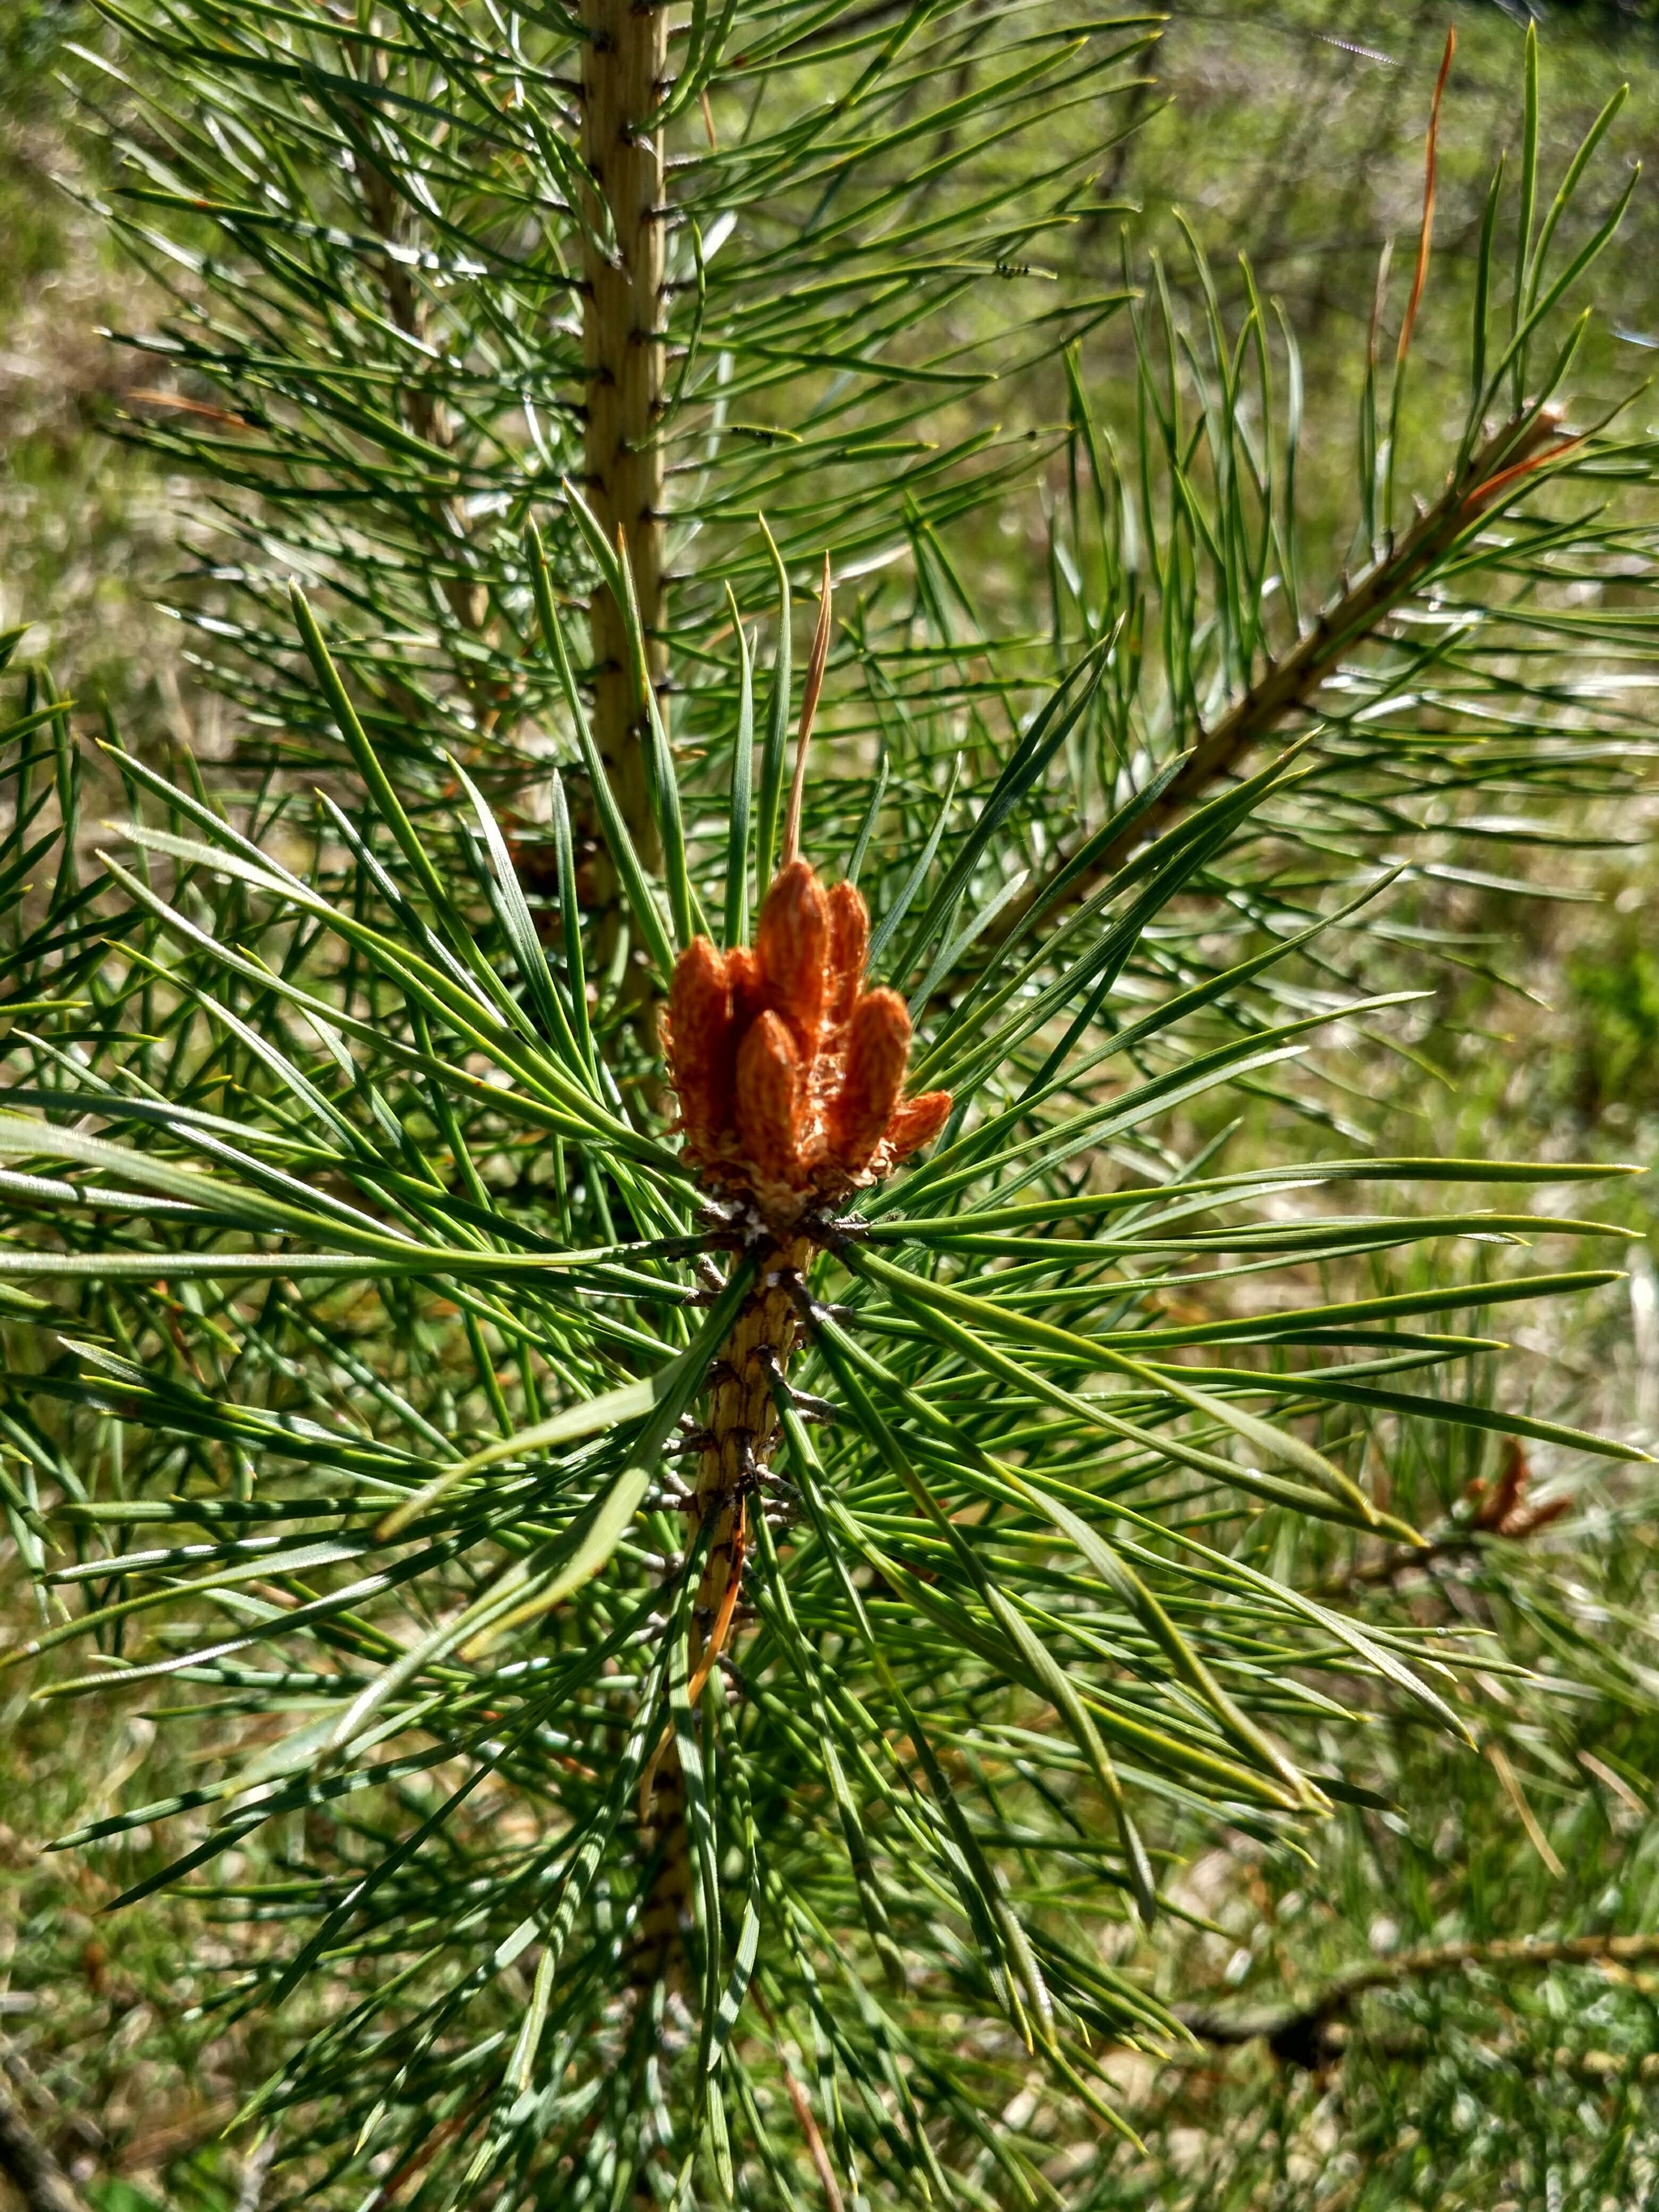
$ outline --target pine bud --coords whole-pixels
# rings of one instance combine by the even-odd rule
[[[726,956],[727,971],[732,984],[734,1022],[740,1034],[763,1009],[763,995],[758,959],[754,948],[742,945],[732,948]]]
[[[949,1118],[953,1101],[950,1092],[937,1090],[902,1103],[893,1113],[887,1132],[887,1140],[894,1164],[935,1140]]]
[[[671,1073],[688,1136],[695,1146],[708,1147],[724,1125],[729,1101],[733,1031],[732,995],[726,960],[708,940],[699,936],[679,954],[672,978],[665,1028]]]
[[[799,1054],[789,1029],[778,1015],[769,1011],[762,1013],[750,1027],[737,1052],[734,1121],[746,1158],[762,1178],[773,1182],[793,1183],[800,1173],[801,1079]]]
[[[870,933],[869,916],[866,903],[855,886],[844,881],[836,884],[829,893],[829,940],[826,1020],[833,1026],[847,1021],[862,988]]]
[[[829,903],[814,871],[807,862],[798,859],[779,872],[769,890],[758,919],[757,949],[766,1003],[789,1023],[810,1055],[815,1050],[823,1020],[829,931]]]
[[[865,1167],[885,1132],[902,1088],[910,1040],[910,1024],[904,1002],[896,992],[882,988],[859,998],[848,1023],[845,1066],[841,1088],[830,1105],[827,1133],[830,1153],[851,1173]]]

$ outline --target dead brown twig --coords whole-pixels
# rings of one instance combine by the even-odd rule
[[[53,2157],[28,2125],[3,2063],[0,2063],[0,2171],[13,2185],[27,2212],[84,2212],[82,2203]]]
[[[1659,1959],[1659,1933],[1624,1936],[1590,1935],[1553,1938],[1531,1936],[1480,1942],[1466,1939],[1418,1948],[1349,1969],[1311,1997],[1289,2007],[1234,2014],[1194,2007],[1176,2008],[1182,2023],[1201,2043],[1235,2047],[1261,2038],[1279,2061],[1312,2070],[1340,2055],[1346,2037],[1336,2033],[1343,2015],[1364,1994],[1473,1966],[1496,1972],[1537,1971],[1558,1965],[1626,1965]]]
[[[787,2056],[775,2017],[758,1986],[751,1986],[754,2001],[772,2036],[784,2075],[787,2090],[810,2151],[830,2212],[843,2212],[843,2200],[828,2152],[805,2090]]]
[[[1494,1537],[1517,1542],[1528,1539],[1572,1510],[1573,1499],[1564,1495],[1540,1504],[1528,1504],[1526,1494],[1531,1478],[1530,1463],[1518,1438],[1505,1438],[1498,1477],[1492,1485],[1478,1476],[1465,1488],[1460,1516],[1430,1531],[1424,1545],[1392,1547],[1379,1557],[1360,1562],[1324,1587],[1323,1596],[1348,1596],[1363,1588],[1392,1583],[1401,1575],[1430,1571],[1441,1561],[1478,1554],[1485,1541]]]

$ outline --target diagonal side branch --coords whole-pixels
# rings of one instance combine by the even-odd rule
[[[1479,450],[1408,534],[1352,582],[1283,659],[1273,665],[1194,744],[1165,791],[1095,861],[1092,875],[1108,873],[1223,778],[1236,772],[1256,745],[1309,703],[1346,652],[1375,631],[1380,623],[1407,601],[1479,518],[1542,461],[1560,435],[1559,411],[1545,409],[1510,420]],[[1079,876],[1067,889],[1073,897],[1087,891],[1088,880]]]

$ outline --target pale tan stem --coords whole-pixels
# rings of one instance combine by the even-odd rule
[[[590,506],[609,540],[621,532],[633,574],[653,684],[662,680],[663,465],[659,434],[664,380],[663,146],[661,135],[645,127],[662,100],[666,70],[667,9],[644,0],[580,0],[587,39],[582,62],[580,152],[592,185],[582,209],[583,236],[586,489]],[[635,695],[622,612],[602,584],[588,605],[595,669],[594,732],[629,832],[648,866],[659,857],[645,770],[642,710]]]

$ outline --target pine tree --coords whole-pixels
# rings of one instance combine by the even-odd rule
[[[126,1899],[194,1878],[250,1929],[221,2012],[306,2011],[246,2118],[279,2130],[282,2201],[441,2204],[1115,2201],[1114,2054],[1234,2033],[1139,1968],[1194,1912],[1170,1869],[1220,1828],[1288,1851],[1370,1797],[1365,1725],[1432,1737],[1453,1773],[1492,1736],[1502,1638],[1418,1622],[1394,1582],[1420,1555],[1492,1559],[1551,1513],[1527,1496],[1526,1445],[1630,1456],[1493,1390],[1483,1314],[1607,1281],[1607,1224],[1530,1212],[1515,1191],[1605,1174],[1555,1161],[1373,1158],[1345,1138],[1335,1032],[1378,1039],[1425,956],[1417,885],[1489,854],[1492,821],[1640,787],[1639,724],[1582,683],[1649,621],[1559,589],[1630,574],[1647,442],[1565,413],[1583,283],[1630,193],[1580,220],[1615,103],[1540,210],[1532,44],[1516,190],[1494,179],[1475,280],[1466,417],[1443,453],[1401,453],[1431,259],[1436,130],[1410,282],[1379,290],[1364,380],[1352,553],[1327,574],[1297,503],[1300,368],[1249,281],[1235,320],[1198,252],[1014,322],[994,310],[1039,237],[1088,205],[1090,166],[1046,126],[1140,48],[1144,29],[957,9],[490,11],[410,1],[374,15],[182,0],[123,23],[141,101],[121,221],[180,282],[168,448],[212,482],[244,550],[204,614],[252,734],[233,769],[169,771],[109,740],[129,814],[94,862],[78,829],[83,732],[40,676],[8,734],[6,1241],[9,1526],[53,1607],[16,1662],[94,1643],[47,1698],[183,1683],[244,1734],[217,1777],[66,1839],[159,1835]],[[1032,592],[951,557],[950,530],[1053,480],[1048,637]],[[1064,411],[998,442],[978,410],[1005,355]],[[1086,331],[1116,310],[1135,369],[1128,407],[1092,390]],[[1235,1165],[1237,1118],[1267,1100],[1301,1117],[1284,1156]],[[817,629],[797,680],[790,611],[806,555],[825,556]],[[1493,1267],[1494,1240],[1587,1242],[1571,1269]],[[1306,2059],[1354,1991],[1268,2026]],[[1516,1652],[1551,1608],[1504,1578]],[[532,793],[545,793],[544,865],[525,843]]]

